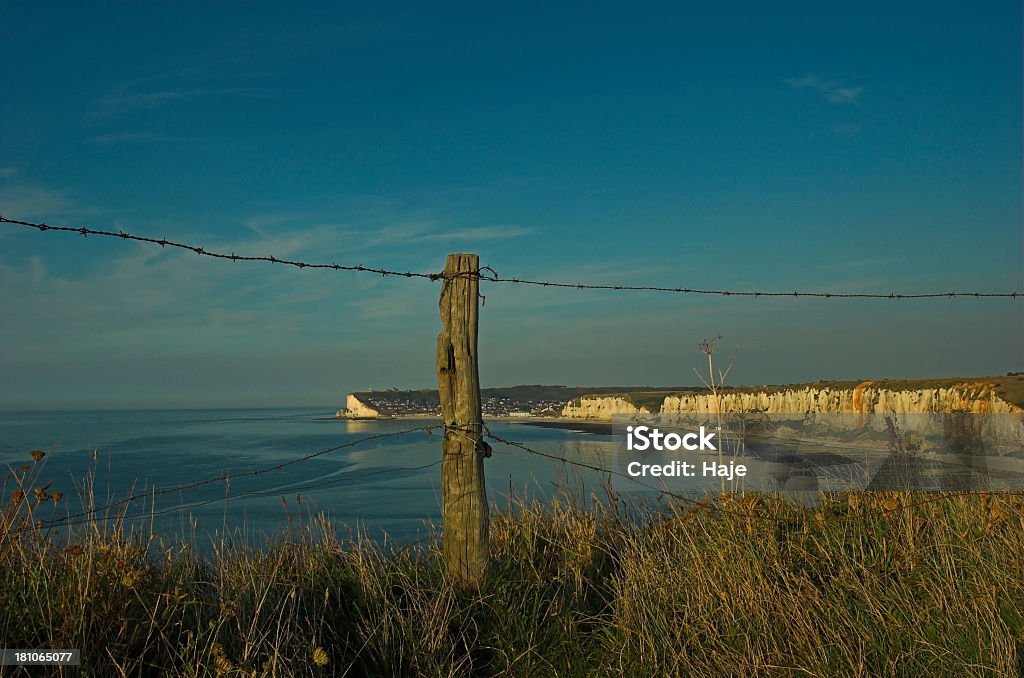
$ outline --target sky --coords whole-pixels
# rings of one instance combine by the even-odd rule
[[[473,252],[502,276],[575,282],[750,290],[851,292],[1018,291],[1022,290],[1022,19],[1020,2],[480,3],[86,3],[6,2],[0,5],[0,216],[163,237],[214,250],[425,272],[440,271],[449,252]],[[0,226],[0,408],[343,406],[346,391],[435,386],[438,282],[222,261],[139,243]],[[811,380],[993,375],[1023,370],[1024,301],[1003,299],[875,300],[756,299],[553,289],[482,283],[480,374],[485,387],[531,383],[578,385],[694,385],[701,338],[721,335],[718,364],[733,363],[730,384],[784,384]]]

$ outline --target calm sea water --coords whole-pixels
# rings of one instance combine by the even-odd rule
[[[38,478],[65,494],[58,507],[45,511],[41,517],[64,516],[82,511],[87,478],[91,477],[96,504],[215,477],[224,473],[243,473],[273,466],[322,449],[355,441],[374,434],[391,433],[437,421],[350,421],[334,419],[331,409],[262,409],[0,412],[0,460],[5,476],[31,461],[29,450],[41,449],[47,452]],[[440,459],[441,435],[437,432],[374,440],[270,472],[142,500],[120,507],[143,528],[190,539],[201,546],[224,531],[255,541],[284,529],[299,516],[323,510],[339,525],[339,531],[357,528],[373,539],[404,543],[424,538],[439,520],[440,464],[419,469]],[[494,456],[486,461],[489,499],[500,507],[507,504],[510,489],[533,496],[547,496],[568,473],[565,465],[504,446],[496,446]],[[584,459],[599,464],[611,448],[611,437],[508,423],[489,423],[493,433],[552,454]],[[606,478],[598,473],[577,475],[568,479],[596,491]]]

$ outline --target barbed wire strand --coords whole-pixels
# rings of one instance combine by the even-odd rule
[[[248,256],[211,251],[201,247],[168,240],[164,238],[159,239],[131,234],[121,231],[117,232],[85,228],[64,227],[7,218],[0,215],[0,223],[9,223],[34,228],[41,232],[50,231],[77,233],[83,236],[95,235],[160,245],[162,247],[171,247],[191,251],[199,255],[228,260],[249,262],[260,261],[291,266],[303,269],[327,269],[375,273],[384,276],[391,276],[437,280],[445,276],[441,273],[428,273],[405,271],[397,271],[360,265],[342,265],[334,263],[310,263],[271,256]]]
[[[966,298],[1012,298],[1024,297],[1024,292],[1015,291],[1005,292],[956,291],[917,293],[866,293],[734,290],[639,285],[574,283],[499,276],[491,267],[485,266],[476,271],[459,273],[449,277],[473,277],[486,282],[568,289],[647,292],[765,298],[882,299],[898,300],[909,299]],[[41,232],[52,231],[118,238],[187,250],[205,256],[234,261],[260,261],[291,266],[303,269],[326,269],[374,273],[379,275],[423,279],[434,281],[444,279],[445,274],[393,270],[359,265],[341,265],[334,263],[311,263],[272,256],[248,256],[211,251],[199,246],[131,234],[125,232],[49,225],[0,216],[0,223],[8,223],[36,229]]]
[[[741,518],[773,520],[780,523],[791,523],[792,519],[779,518],[756,512],[737,511],[716,505],[709,499],[699,500],[646,483],[634,477],[616,470],[579,461],[534,449],[520,442],[509,440],[493,434],[484,423],[485,437],[495,441],[528,453],[573,466],[624,478],[634,483],[691,506],[691,510],[707,509],[719,513]],[[883,515],[906,509],[959,497],[978,496],[1017,496],[1024,495],[1024,491],[1011,490],[997,491],[977,490],[973,491],[945,492],[915,501],[898,505],[890,508],[870,509],[862,511],[855,515],[848,515],[827,516],[826,519],[859,520],[875,515]]]
[[[926,293],[850,293],[824,292],[739,291],[708,289],[628,285],[569,283],[513,278],[485,277],[480,278],[490,282],[509,283],[546,287],[586,290],[637,291],[662,292],[685,294],[749,297],[795,297],[832,299],[888,299],[895,300],[967,297],[984,298],[1016,298],[1024,293],[1015,291],[1007,292],[959,292],[955,291]]]
[[[158,490],[155,488],[77,513],[46,521],[45,528],[51,528],[80,523],[72,522],[80,518],[87,518],[133,502],[142,499],[150,499],[174,493],[182,492],[221,482],[227,482],[239,478],[252,477],[276,471],[343,449],[354,447],[375,440],[396,437],[418,432],[428,432],[443,428],[441,423],[394,432],[373,434],[347,443],[327,448],[270,466],[252,470],[220,475],[191,483],[186,483]]]
[[[164,508],[159,510],[153,509],[132,514],[123,514],[108,518],[99,518],[93,516],[62,522],[57,519],[10,530],[11,534],[41,530],[49,530],[94,523],[97,519],[122,523],[194,509],[221,502],[265,496],[275,496],[281,494],[320,488],[397,472],[425,470],[442,464],[442,458],[430,463],[417,466],[401,466],[389,467],[359,474],[353,474],[316,483],[298,484],[283,488],[253,490],[234,495],[229,494],[212,498]],[[135,498],[147,498],[151,496],[147,494]],[[83,513],[76,516],[88,515]]]

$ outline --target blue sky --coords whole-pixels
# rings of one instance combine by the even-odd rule
[[[15,218],[116,229],[245,253],[436,272],[450,251],[473,251],[505,277],[737,289],[846,291],[1019,290],[1022,286],[1022,16],[1019,2],[943,3],[521,4],[391,4],[386,6],[6,3],[0,6],[0,215]],[[131,243],[35,232],[0,224],[1,407],[340,404],[346,390],[433,386],[438,285],[423,281],[223,262]],[[961,299],[911,302],[737,299],[484,286],[480,371],[485,384],[691,384],[701,338],[722,334],[724,356],[738,347],[732,383],[786,383],[816,379],[981,375],[1021,369],[1022,301]]]

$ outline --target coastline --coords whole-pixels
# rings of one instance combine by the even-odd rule
[[[612,436],[612,422],[608,421],[580,420],[568,418],[548,418],[542,417],[528,418],[499,417],[495,418],[507,423],[513,423],[544,428],[562,429],[587,434]]]
[[[560,429],[595,435],[612,435],[612,425],[611,421],[582,420],[562,417],[518,417],[486,416],[484,421],[497,421],[508,424],[515,424],[547,428]],[[442,421],[442,417],[435,415],[395,415],[391,416],[367,417],[330,417],[324,418],[340,421],[370,422],[375,421]]]

